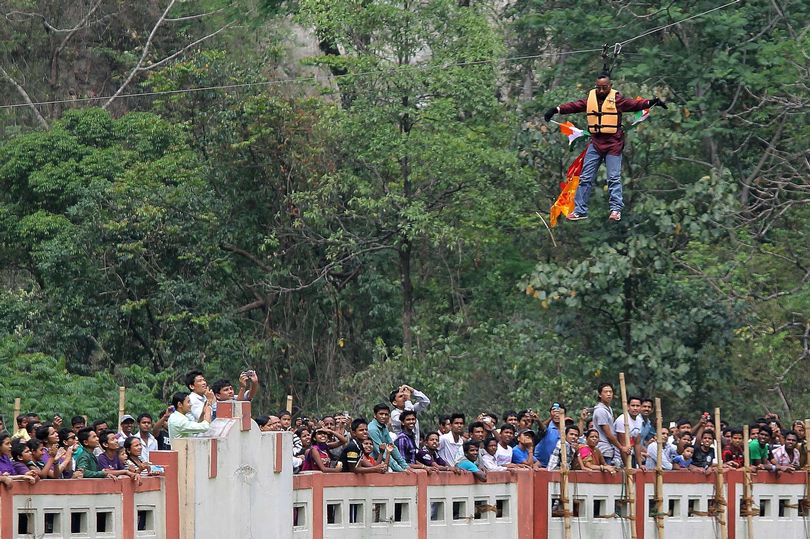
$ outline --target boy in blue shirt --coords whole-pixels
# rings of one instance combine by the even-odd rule
[[[479,452],[479,442],[470,440],[463,444],[464,458],[459,461],[455,466],[459,469],[473,473],[476,479],[486,483],[487,479],[486,472],[478,467],[476,463]]]

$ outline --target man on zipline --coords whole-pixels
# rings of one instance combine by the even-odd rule
[[[597,79],[595,88],[590,91],[587,98],[563,104],[548,110],[543,116],[547,122],[557,113],[566,114],[586,112],[591,141],[585,155],[578,187],[576,191],[574,211],[566,216],[567,220],[576,221],[588,218],[588,202],[599,165],[604,160],[606,165],[610,212],[609,221],[620,221],[623,205],[621,178],[622,152],[624,145],[624,132],[622,128],[622,112],[633,112],[651,108],[655,105],[667,108],[665,103],[658,98],[648,99],[627,99],[613,89],[608,74],[602,73]]]

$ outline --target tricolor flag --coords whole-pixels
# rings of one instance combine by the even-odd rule
[[[645,110],[635,112],[633,123],[632,121],[632,127],[644,121],[649,117],[650,109],[643,109]],[[642,99],[640,96],[636,99]]]
[[[551,208],[550,215],[550,223],[551,227],[555,227],[559,216],[566,216],[574,211],[574,199],[583,165],[585,155],[587,151],[587,144],[585,149],[572,163],[567,171],[566,180],[560,184],[561,192],[557,199]]]
[[[561,133],[567,136],[569,142],[569,146],[576,140],[581,137],[585,135],[584,131],[577,128],[573,123],[569,122],[565,122],[563,123],[559,123]]]

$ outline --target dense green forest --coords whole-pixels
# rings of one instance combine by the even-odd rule
[[[617,0],[479,2],[475,0],[143,0],[0,0],[0,277],[0,413],[9,415],[14,397],[22,397],[24,410],[113,416],[118,384],[129,387],[129,410],[156,410],[190,367],[202,366],[210,381],[254,367],[266,388],[257,405],[263,413],[280,407],[289,393],[305,412],[366,411],[402,382],[421,389],[433,399],[432,413],[537,407],[559,399],[578,407],[592,403],[596,383],[625,371],[632,392],[662,397],[667,414],[693,414],[718,405],[735,421],[769,409],[792,419],[810,415],[807,370],[810,359],[810,91],[810,3],[795,0],[642,2]],[[608,224],[603,168],[588,220],[548,229],[544,223],[574,152],[541,111],[584,96],[602,67],[604,44],[622,43],[613,71],[614,87],[627,96],[659,97],[670,104],[628,134],[623,169],[626,207],[622,221]],[[584,116],[565,118],[584,128]]]

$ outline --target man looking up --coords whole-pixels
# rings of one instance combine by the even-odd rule
[[[548,122],[557,113],[566,114],[586,112],[589,132],[591,136],[585,155],[578,187],[575,196],[575,207],[573,212],[567,216],[568,220],[575,221],[588,218],[588,202],[599,165],[604,161],[607,169],[607,184],[609,193],[610,221],[620,221],[623,207],[621,176],[622,156],[625,141],[622,126],[622,112],[631,112],[644,110],[656,106],[667,108],[665,103],[659,99],[627,99],[612,88],[612,83],[607,73],[603,73],[598,76],[595,89],[590,90],[587,98],[553,107],[544,114],[544,119]]]
[[[560,435],[558,427],[560,417],[565,415],[565,407],[556,402],[551,405],[549,412],[549,417],[542,422],[544,429],[542,437],[536,445],[534,452],[534,459],[544,468],[548,466],[549,459],[560,439]]]
[[[213,393],[208,387],[207,382],[202,372],[198,370],[192,370],[185,375],[185,383],[189,390],[190,408],[187,415],[189,420],[193,422],[197,422],[202,421],[202,416],[204,403],[208,400],[213,401],[214,397]],[[210,398],[208,394],[210,391]]]
[[[190,420],[189,416],[191,409],[191,404],[189,394],[185,392],[178,392],[172,395],[171,404],[176,410],[169,416],[168,425],[169,436],[171,439],[190,436],[203,433],[209,429],[211,420],[213,399],[213,393],[209,391],[211,398],[206,400],[203,404],[202,415],[202,420],[198,422]]]
[[[407,385],[403,385],[390,393],[390,400],[393,407],[391,414],[391,428],[394,433],[398,434],[402,431],[401,422],[401,415],[405,410],[410,410],[417,414],[428,408],[431,402],[429,398],[423,393]],[[420,431],[420,427],[417,416],[414,430],[414,436],[416,447],[420,445],[421,436]]]

